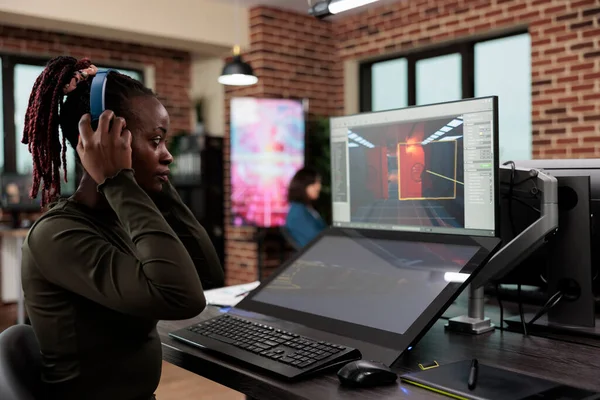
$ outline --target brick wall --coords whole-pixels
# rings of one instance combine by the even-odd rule
[[[335,105],[331,94],[335,92],[341,75],[341,68],[335,61],[331,23],[319,21],[311,17],[260,6],[250,11],[250,37],[251,51],[242,53],[244,60],[251,63],[259,79],[258,84],[248,87],[227,89],[225,99],[226,134],[225,139],[225,207],[226,223],[225,234],[226,242],[225,259],[227,284],[233,284],[256,280],[258,267],[256,229],[252,228],[240,228],[231,226],[231,219],[229,198],[230,194],[230,177],[229,106],[231,98],[244,96],[274,98],[309,98],[309,113],[313,116],[329,116],[333,112]],[[267,271],[280,264],[282,247],[277,240],[267,238],[262,251],[263,265]]]
[[[43,31],[18,28],[6,26],[0,26],[0,51],[4,53],[49,58],[60,55],[70,55],[77,58],[89,57],[94,63],[119,67],[139,69],[146,65],[155,67],[155,90],[170,114],[172,132],[176,133],[183,130],[190,131],[192,109],[190,100],[191,76],[191,55],[186,52],[94,39]]]
[[[232,95],[265,96],[299,96],[311,98],[312,112],[324,115],[340,115],[344,111],[343,60],[373,58],[433,46],[442,46],[447,42],[465,40],[477,35],[528,28],[532,43],[532,101],[533,149],[535,158],[555,158],[600,157],[600,0],[404,0],[379,7],[370,7],[364,12],[329,22],[267,8],[257,8],[251,11],[251,52],[248,56],[260,79],[258,86],[227,92],[227,103]],[[256,247],[252,229],[239,229],[228,226],[226,230],[227,251],[226,268],[229,283],[256,279]],[[229,187],[229,154],[226,154],[225,186]],[[276,265],[275,253],[266,256]]]
[[[600,0],[410,0],[371,9],[364,13],[348,17],[334,25],[337,49],[340,59],[358,59],[403,52],[425,46],[443,45],[447,41],[466,39],[472,36],[524,27],[529,29],[532,46],[532,100],[533,152],[535,158],[583,158],[600,157]],[[343,88],[338,88],[337,99],[343,99]]]

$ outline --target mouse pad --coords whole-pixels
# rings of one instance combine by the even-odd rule
[[[414,373],[405,374],[400,377],[402,381],[461,400],[548,400],[552,399],[571,400],[600,400],[600,393],[596,393],[587,391],[503,369],[484,365],[480,363],[477,384],[473,390],[469,390],[467,384],[471,366],[471,360],[465,360]]]

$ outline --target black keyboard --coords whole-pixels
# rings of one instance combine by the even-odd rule
[[[337,344],[313,339],[249,320],[225,314],[203,322],[169,334],[171,337],[193,345],[212,350],[238,359],[288,379],[296,379],[305,377],[319,371],[362,358],[358,350]]]

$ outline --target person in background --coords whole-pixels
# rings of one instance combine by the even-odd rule
[[[305,167],[296,172],[290,183],[288,190],[288,201],[290,205],[286,219],[285,228],[298,248],[303,247],[316,237],[320,232],[326,228],[326,224],[313,206],[314,203],[319,197],[321,189],[321,179],[318,173],[313,169],[309,167]]]
[[[93,130],[89,113],[90,83],[98,69],[87,59],[78,60],[71,57],[57,57],[49,62],[34,84],[25,118],[24,140],[33,156],[33,185],[30,195],[34,199],[41,190],[43,205],[49,208],[32,226],[22,248],[22,281],[27,311],[41,350],[44,393],[35,398],[58,400],[151,400],[160,381],[162,361],[161,341],[156,329],[157,320],[179,320],[195,317],[206,305],[203,289],[222,286],[224,275],[215,250],[206,232],[180,198],[168,179],[169,165],[173,159],[166,146],[169,129],[169,114],[153,92],[134,79],[113,71],[107,74],[105,92],[106,111],[101,114],[97,129]],[[66,141],[75,148],[83,169],[83,175],[75,194],[67,199],[59,199],[62,171],[66,171]]]

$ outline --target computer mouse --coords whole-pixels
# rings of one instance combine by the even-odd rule
[[[385,385],[394,383],[397,379],[397,374],[384,364],[376,361],[358,360],[347,364],[340,369],[337,374],[340,381],[343,385],[355,387],[369,387]]]

